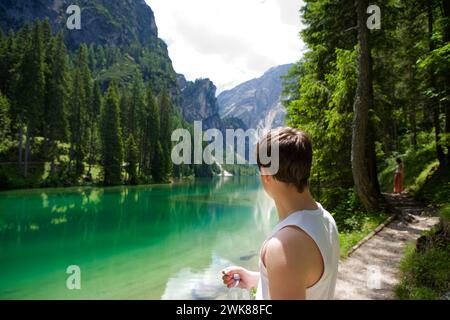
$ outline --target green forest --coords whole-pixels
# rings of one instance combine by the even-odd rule
[[[368,22],[372,13],[367,10],[371,3],[367,0],[306,0],[298,15],[304,25],[299,34],[307,49],[283,79],[283,104],[287,112],[286,125],[304,130],[311,135],[314,153],[310,184],[314,198],[332,213],[340,232],[341,255],[345,257],[352,247],[392,215],[395,208],[387,199],[392,196],[397,158],[403,161],[405,194],[439,214],[439,224],[421,236],[417,242],[410,245],[400,267],[400,281],[395,290],[396,297],[402,299],[444,299],[450,290],[449,260],[450,246],[450,0],[385,0],[375,4],[380,8],[379,26],[370,29]],[[166,44],[156,37],[147,43],[135,42],[112,45],[69,41],[65,30],[53,30],[48,20],[36,20],[11,31],[0,31],[0,190],[81,186],[106,186],[152,184],[168,184],[179,178],[212,177],[224,170],[236,176],[257,175],[256,165],[174,165],[171,160],[171,133],[177,128],[193,129],[192,124],[183,119],[176,73],[169,58]],[[191,201],[185,194],[153,200],[170,202],[170,207],[190,201],[198,205],[195,217],[209,204],[216,203],[195,189]],[[233,206],[237,200],[225,197],[216,209],[205,209],[208,218],[215,220],[225,205]],[[13,219],[0,230],[21,230]],[[224,126],[236,127],[237,118],[223,119]],[[255,198],[246,199],[246,207],[255,206]],[[34,229],[27,225],[24,229],[32,233]]]
[[[313,136],[314,160],[311,185],[317,198],[334,211],[340,230],[361,230],[368,221],[380,222],[377,217],[387,207],[381,192],[392,192],[396,157],[403,160],[405,173],[405,185],[414,196],[441,211],[441,225],[426,237],[431,243],[430,250],[411,250],[403,265],[404,279],[398,289],[398,296],[402,298],[441,298],[448,289],[449,280],[448,275],[448,216],[450,185],[450,7],[449,1],[419,0],[400,1],[392,0],[380,2],[381,16],[381,28],[370,30],[367,26],[369,1],[324,0],[307,2],[300,12],[305,27],[301,32],[301,37],[309,49],[284,80],[285,104],[288,110],[288,124],[305,130]],[[425,275],[416,270],[426,271]]]
[[[196,175],[211,175],[215,168],[204,165],[187,165],[173,166],[170,159],[171,145],[170,139],[173,128],[190,127],[182,118],[169,89],[173,87],[174,72],[157,43],[150,43],[146,46],[136,44],[120,47],[82,44],[71,53],[66,49],[63,32],[53,33],[48,20],[36,21],[31,25],[25,25],[18,31],[0,35],[0,142],[0,188],[51,187],[93,184],[109,185],[168,182],[173,177]]]
[[[450,161],[450,87],[450,42],[449,5],[447,1],[385,1],[381,7],[381,29],[369,30],[366,26],[368,1],[358,1],[358,9],[354,9],[354,1],[307,1],[301,13],[306,28],[300,32],[309,49],[303,58],[296,64],[285,81],[285,93],[289,124],[304,129],[312,135],[315,148],[312,185],[319,198],[333,208],[356,186],[358,196],[366,209],[376,209],[380,191],[391,191],[391,177],[395,157],[404,157],[407,182],[413,182],[424,166],[435,161],[440,169],[448,168]]]

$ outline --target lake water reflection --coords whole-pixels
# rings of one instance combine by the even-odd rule
[[[227,177],[225,178],[203,179],[169,185],[105,188],[81,188],[9,191],[0,193],[0,298],[5,299],[212,299],[226,297],[226,290],[221,283],[220,270],[227,265],[236,264],[253,269],[257,268],[259,246],[276,222],[271,202],[262,191],[258,177]],[[66,268],[70,265],[78,265],[81,269],[81,290],[68,290],[66,286]]]

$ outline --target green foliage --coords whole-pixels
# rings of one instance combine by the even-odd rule
[[[45,104],[43,114],[43,135],[47,142],[46,146],[47,152],[47,158],[52,162],[57,154],[56,141],[66,141],[68,136],[68,125],[67,116],[69,79],[68,72],[67,54],[63,39],[62,33],[59,33],[57,37],[51,39],[47,51],[47,74]]]
[[[31,32],[26,34],[26,41],[23,45],[25,46],[23,56],[19,68],[19,72],[20,76],[17,81],[17,85],[15,89],[15,98],[13,107],[13,111],[16,115],[18,122],[27,126],[30,135],[36,134],[40,125],[42,118],[42,113],[45,100],[45,55],[41,23],[36,21]]]
[[[335,220],[339,230],[343,232],[348,232],[356,230],[359,230],[368,215],[358,200],[356,193],[352,188],[348,190],[340,190],[341,195],[339,197],[343,200],[337,205],[333,211],[333,216]]]
[[[156,100],[153,95],[152,89],[149,85],[146,91],[146,103],[142,120],[143,118],[142,144],[141,142],[143,158],[141,166],[144,174],[148,175],[152,175],[154,179],[159,175],[160,166],[162,162],[161,158],[162,154],[159,143],[160,133],[160,111]]]
[[[120,122],[120,116],[118,96],[118,90],[114,82],[112,83],[106,93],[105,101],[102,112],[101,123],[102,151],[102,162],[104,173],[103,183],[106,185],[116,185],[122,182],[123,149]]]
[[[128,61],[123,61],[125,62],[120,62],[113,65],[106,69],[100,70],[97,77],[101,83],[107,84],[113,81],[118,83],[122,83],[131,82],[133,79],[134,75],[138,69],[137,65],[133,63]]]
[[[130,89],[131,93],[128,110],[128,116],[126,119],[127,123],[126,124],[126,133],[134,136],[138,136],[139,126],[138,127],[139,117],[143,114],[144,104],[145,104],[144,97],[144,85],[143,80],[141,75],[138,71],[134,77],[134,81]]]
[[[9,132],[10,127],[9,108],[9,102],[7,98],[0,92],[0,140],[3,144]]]
[[[443,222],[450,223],[450,204],[448,203],[446,203],[439,211],[439,215]]]
[[[299,99],[290,102],[288,113],[289,124],[306,131],[313,137],[314,151],[313,157],[314,161],[312,172],[312,190],[317,198],[328,207],[334,207],[341,199],[337,189],[349,189],[352,185],[351,167],[347,164],[350,162],[351,130],[353,95],[356,87],[356,50],[350,50],[336,49],[336,61],[330,64],[330,71],[322,81],[318,80],[315,72],[316,64],[312,61],[305,62],[304,67],[307,73],[300,79],[299,88]]]
[[[163,149],[159,140],[158,140],[154,146],[153,144],[152,153],[152,154],[151,176],[152,176],[154,182],[163,182],[167,178],[165,174],[164,167],[163,161],[164,161]]]
[[[450,139],[448,121],[449,116],[450,92],[448,88],[449,62],[449,15],[434,5],[427,12],[429,2],[418,2],[389,0],[380,5],[383,13],[382,29],[370,31],[370,38],[373,87],[373,100],[369,112],[369,131],[367,141],[374,140],[377,166],[380,170],[381,190],[391,191],[395,157],[404,157],[406,175],[405,184],[411,186],[425,165],[434,162],[439,153],[436,147],[441,146],[448,165],[450,161],[448,149]],[[306,131],[312,136],[314,148],[311,188],[314,194],[324,205],[333,210],[348,197],[346,190],[353,188],[350,153],[352,134],[353,105],[358,72],[356,63],[357,53],[356,14],[353,1],[346,0],[332,1],[312,1],[306,1],[301,11],[304,25],[301,35],[310,50],[292,68],[285,80],[284,96],[288,114],[288,124]],[[368,142],[366,150],[367,161],[371,162],[372,146]],[[369,179],[376,180],[374,164],[369,164],[372,169]],[[446,160],[439,159],[442,167]],[[435,132],[442,132],[435,138]]]
[[[443,248],[437,248],[435,247],[428,249],[424,252],[417,252],[415,245],[410,245],[407,249],[405,256],[400,264],[401,278],[400,282],[395,288],[396,297],[403,300],[408,299],[416,300],[421,299],[431,300],[438,299],[445,299],[445,295],[447,295],[450,289],[450,273],[447,271],[450,270],[450,244],[447,240],[447,245]]]
[[[428,166],[418,178],[413,188],[415,197],[421,200],[432,204],[436,206],[441,206],[449,202],[450,188],[450,168],[440,168],[436,162]]]
[[[90,174],[90,170],[92,166],[100,160],[97,155],[101,152],[100,142],[99,127],[99,121],[102,108],[102,94],[100,88],[99,82],[95,81],[93,89],[92,104],[88,107],[89,129],[88,135],[89,135],[88,157],[89,169],[88,174]]]
[[[74,79],[72,85],[72,93],[70,101],[69,123],[71,134],[70,143],[71,141],[71,148],[70,159],[75,161],[75,169],[73,173],[69,172],[75,179],[81,176],[84,171],[84,165],[83,161],[86,154],[87,144],[90,124],[88,120],[89,110],[92,100],[92,77],[88,66],[87,57],[87,48],[85,45],[81,45],[77,53],[75,61]]]
[[[161,161],[160,176],[162,181],[166,181],[171,173],[172,172],[171,149],[171,143],[172,123],[171,119],[172,107],[167,89],[163,89],[159,102],[160,100],[160,141],[166,142],[160,144],[162,149],[161,152]]]
[[[408,149],[403,153],[394,153],[390,156],[386,158],[380,166],[382,169],[379,175],[381,190],[385,192],[392,192],[393,188],[393,181],[396,165],[395,161],[398,157],[402,159],[404,166],[404,187],[409,188],[413,191],[419,181],[419,184],[423,177],[423,168],[430,165],[434,166],[436,163],[435,146],[434,142],[427,144],[426,143],[420,144],[417,149]],[[433,139],[429,133],[419,138],[419,141],[429,141]]]
[[[343,231],[338,228],[339,232],[340,246],[340,253],[341,257],[345,258],[348,254],[351,249],[366,236],[387,219],[388,215],[384,213],[380,212],[375,213],[362,215],[362,218],[358,217],[352,219],[359,219],[358,228],[351,231]],[[334,216],[335,217],[339,216],[337,212]]]
[[[18,32],[0,36],[0,121],[0,162],[3,188],[62,186],[99,183],[116,184],[122,182],[121,169],[124,151],[128,161],[136,165],[127,168],[127,183],[148,182],[168,182],[175,173],[179,176],[192,175],[193,171],[189,165],[178,167],[177,172],[172,171],[170,157],[170,133],[174,126],[181,127],[186,126],[179,111],[172,105],[176,99],[171,97],[168,90],[163,94],[163,88],[168,87],[172,93],[176,79],[164,42],[154,39],[144,44],[134,42],[119,46],[84,44],[75,47],[69,38],[64,42],[63,32],[53,35],[48,21],[36,22],[31,26],[25,25]],[[106,140],[111,141],[113,150],[120,150],[121,141],[125,141],[132,135],[134,141],[115,156],[106,146]],[[116,94],[108,93],[108,106],[103,106],[103,92],[115,81],[118,88]],[[144,88],[148,84],[162,99],[153,99],[153,93],[147,95]],[[120,102],[120,114],[115,114],[115,98]],[[107,177],[99,177],[100,167]],[[122,133],[120,138],[116,137],[115,129]],[[105,114],[104,109],[114,110],[111,114]],[[166,111],[160,118],[160,107]],[[102,11],[102,6],[94,9]],[[66,43],[71,51],[66,51]],[[116,125],[116,116],[120,123]]]
[[[128,183],[133,185],[138,184],[139,181],[137,172],[138,156],[138,148],[134,140],[133,135],[130,135],[125,144],[126,151],[126,155],[125,160],[126,158],[127,165],[126,169],[128,174]]]
[[[401,277],[399,284],[395,287],[395,293],[399,299],[448,299],[448,294],[450,291],[450,259],[450,236],[449,232],[450,212],[450,204],[448,195],[450,194],[450,169],[439,167],[437,162],[426,167],[416,180],[414,187],[416,197],[439,207],[439,211],[440,223],[433,229],[424,233],[415,246],[411,244],[407,249],[406,253],[400,265]]]

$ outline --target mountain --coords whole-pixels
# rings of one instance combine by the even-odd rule
[[[228,117],[225,119],[221,119],[219,112],[219,105],[216,96],[216,87],[210,79],[197,79],[194,81],[187,81],[182,74],[177,74],[177,82],[180,93],[180,106],[183,117],[187,122],[192,123],[195,121],[202,121],[203,129],[206,130],[212,128],[218,129],[222,131],[226,129],[235,129],[240,128],[246,130],[247,128],[241,119],[234,117]]]
[[[150,83],[156,94],[164,87],[168,87],[172,96],[172,100],[181,110],[184,120],[191,123],[197,120],[202,120],[205,129],[212,128],[223,129],[224,125],[219,115],[219,110],[216,97],[216,86],[208,79],[199,79],[193,82],[186,80],[184,76],[175,72],[168,54],[167,46],[164,41],[158,38],[158,31],[152,9],[142,0],[79,0],[75,2],[71,0],[1,0],[0,5],[0,26],[5,34],[10,30],[17,31],[27,23],[31,23],[36,19],[42,20],[47,18],[54,33],[63,30],[65,42],[71,52],[76,51],[81,43],[88,45],[90,68],[96,80],[100,82],[101,87],[104,91],[112,80],[122,84],[132,83],[138,73],[142,74],[144,81]],[[69,30],[66,26],[67,18],[71,15],[66,13],[67,7],[72,4],[77,4],[81,10],[81,30]],[[236,126],[237,119],[226,120],[227,126]]]
[[[184,119],[188,122],[192,123],[195,121],[202,121],[204,130],[205,129],[213,128],[222,129],[223,125],[219,115],[219,108],[216,97],[216,87],[210,79],[198,79],[193,82],[191,81],[187,81],[183,75],[178,74],[177,78],[178,86],[181,92],[181,108]]]
[[[95,79],[99,81],[103,91],[113,79],[121,85],[133,82],[137,74],[142,74],[144,81],[150,83],[155,92],[159,93],[164,86],[170,90],[175,103],[179,105],[179,92],[176,81],[176,74],[168,54],[167,46],[164,41],[158,38],[158,31],[152,9],[142,0],[79,0],[75,2],[71,0],[2,0],[0,4],[0,26],[4,33],[15,31],[37,19],[41,20],[48,19],[53,33],[63,31],[66,45],[73,54],[82,45],[88,45],[89,65]],[[81,11],[81,30],[69,30],[66,25],[67,20],[73,13],[67,14],[66,10],[72,4],[77,4]]]
[[[150,83],[157,95],[164,86],[170,90],[174,104],[179,107],[184,119],[191,123],[197,120],[202,120],[204,129],[215,128],[222,130],[228,128],[245,128],[282,123],[284,111],[279,103],[281,88],[279,77],[289,66],[282,66],[270,70],[262,77],[245,83],[216,97],[216,86],[208,79],[198,79],[194,81],[187,81],[184,76],[176,73],[168,54],[167,46],[164,41],[158,38],[158,31],[152,9],[142,0],[79,0],[75,2],[71,0],[1,0],[0,5],[0,26],[5,34],[10,30],[17,31],[24,25],[38,19],[42,20],[48,18],[53,33],[63,30],[66,44],[73,54],[81,44],[87,44],[89,65],[95,79],[99,81],[102,89],[106,89],[113,79],[122,86],[133,82],[136,76],[140,73],[146,83]],[[81,30],[69,30],[66,26],[67,19],[71,14],[65,13],[70,4],[77,4],[81,10]]]
[[[286,112],[281,102],[282,82],[281,76],[286,75],[292,64],[287,64],[271,68],[260,77],[243,83],[230,90],[223,91],[217,98],[219,106],[219,113],[222,119],[237,118],[241,120],[247,128],[257,129],[272,128],[284,125],[284,121]]]
[[[26,23],[31,22],[36,19],[43,19],[48,18],[53,30],[64,30],[67,44],[71,49],[82,43],[90,44],[122,46],[137,42],[141,44],[146,44],[157,38],[158,33],[153,12],[144,0],[38,0],[1,0],[0,5],[0,26],[6,33],[9,29],[17,30]],[[70,30],[66,28],[67,19],[71,14],[66,13],[67,8],[73,4],[79,5],[81,12],[81,30]]]

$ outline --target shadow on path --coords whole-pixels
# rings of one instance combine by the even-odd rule
[[[335,299],[395,299],[393,289],[398,280],[398,267],[407,243],[416,240],[424,230],[428,230],[439,221],[433,210],[416,201],[407,194],[383,194],[389,207],[396,216],[392,222],[360,247],[348,258],[340,261],[338,278],[336,288]]]

